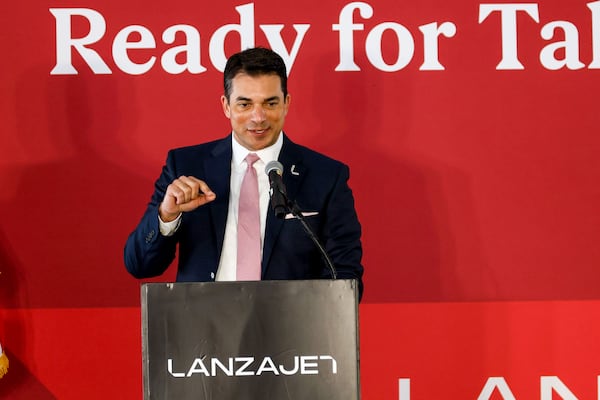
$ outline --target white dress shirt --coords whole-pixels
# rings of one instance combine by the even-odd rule
[[[253,167],[257,170],[260,204],[261,255],[264,241],[266,221],[269,202],[269,180],[264,171],[265,167],[270,161],[277,160],[283,144],[283,136],[281,132],[276,142],[269,147],[256,151],[250,151],[239,144],[232,133],[232,152],[229,201],[228,212],[222,251],[216,277],[216,281],[236,281],[237,251],[237,232],[238,208],[241,184],[247,168],[246,157],[250,152],[256,153],[260,159],[255,162]],[[181,214],[176,220],[166,223],[159,219],[160,231],[165,236],[172,236],[179,226],[181,219]]]

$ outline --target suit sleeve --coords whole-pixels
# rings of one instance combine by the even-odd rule
[[[353,195],[348,183],[349,177],[349,168],[343,164],[339,169],[326,209],[326,219],[324,228],[324,245],[337,271],[339,279],[357,279],[359,286],[359,296],[362,297],[363,287],[362,277],[364,268],[361,263],[362,256],[361,233],[361,227],[356,213]]]
[[[175,161],[172,150],[168,155],[166,163],[159,178],[155,184],[155,190],[144,214],[136,229],[128,236],[124,251],[124,260],[126,268],[130,274],[137,278],[147,278],[161,275],[169,266],[175,257],[177,242],[177,233],[169,237],[163,236],[159,229],[158,208],[164,197],[167,187],[176,177]]]

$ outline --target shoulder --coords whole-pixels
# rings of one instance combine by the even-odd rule
[[[168,154],[168,158],[173,159],[181,159],[185,160],[190,159],[203,159],[209,156],[217,156],[223,153],[231,152],[231,140],[229,135],[227,137],[220,139],[200,144],[176,148],[169,150]]]
[[[286,137],[286,141],[285,143],[293,157],[295,156],[308,166],[314,166],[320,169],[322,168],[324,173],[328,170],[348,169],[347,165],[343,162],[317,151],[303,145],[297,144],[293,142]]]

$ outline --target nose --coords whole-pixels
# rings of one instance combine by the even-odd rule
[[[263,122],[266,118],[266,114],[264,108],[260,105],[256,105],[253,110],[252,113],[252,121],[256,123],[258,123]]]

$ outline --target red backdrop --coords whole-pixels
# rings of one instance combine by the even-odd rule
[[[597,96],[600,80],[600,2],[550,0],[538,3],[488,3],[428,0],[418,2],[348,1],[285,3],[271,1],[202,3],[190,1],[110,1],[35,2],[0,4],[0,31],[3,47],[1,86],[0,206],[0,339],[11,360],[11,372],[0,381],[0,398],[22,399],[141,398],[139,282],[127,275],[122,262],[123,243],[143,213],[168,149],[226,136],[230,128],[220,109],[221,79],[218,53],[230,54],[246,45],[284,46],[291,66],[289,88],[293,100],[285,131],[294,140],[346,162],[351,168],[351,182],[364,232],[365,293],[361,307],[361,381],[363,399],[407,399],[407,382],[414,398],[509,399],[507,387],[516,399],[587,398],[597,397],[600,323],[594,317],[600,310],[600,212],[600,176]],[[162,33],[178,30],[173,40]],[[221,43],[218,32],[230,31]],[[160,280],[173,280],[173,270]]]

